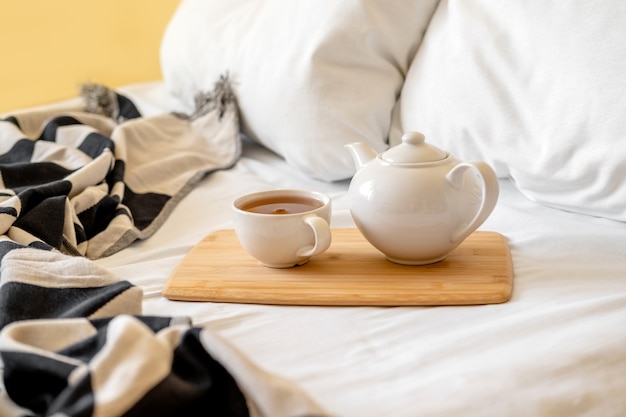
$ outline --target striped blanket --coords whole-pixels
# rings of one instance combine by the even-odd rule
[[[226,342],[204,328],[194,327],[186,318],[142,316],[142,290],[96,265],[92,260],[118,252],[137,239],[145,239],[155,232],[182,198],[207,174],[233,166],[240,154],[240,145],[237,105],[226,77],[217,82],[215,90],[199,97],[194,115],[166,114],[144,118],[130,99],[100,85],[87,85],[76,104],[42,107],[0,117],[0,392],[0,415],[4,417],[31,416],[183,416],[208,415],[231,416],[312,416],[324,414],[297,387],[256,367]]]

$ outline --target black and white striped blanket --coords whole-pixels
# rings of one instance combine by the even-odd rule
[[[324,414],[297,387],[256,367],[227,343],[204,328],[194,326],[184,318],[142,316],[142,290],[96,265],[92,260],[118,252],[137,239],[145,239],[155,232],[180,200],[208,173],[233,166],[240,154],[237,106],[226,78],[219,81],[214,92],[199,98],[197,113],[188,117],[172,114],[143,118],[130,99],[102,86],[87,86],[80,105],[43,107],[0,117],[0,416],[192,416],[199,415],[240,416],[311,416]]]

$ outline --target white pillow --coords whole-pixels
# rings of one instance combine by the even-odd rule
[[[386,149],[392,113],[409,66],[436,5],[436,0],[226,0],[183,0],[168,25],[161,46],[161,65],[165,84],[182,102],[188,111],[192,109],[195,93],[211,89],[220,75],[228,72],[233,83],[240,107],[243,133],[262,143],[311,176],[330,181],[348,178],[354,173],[355,167],[349,154],[343,145],[355,141],[364,141],[379,151]]]
[[[600,2],[571,2],[556,0],[498,1],[486,0],[441,1],[412,65],[402,92],[401,113],[403,130],[423,131],[430,143],[448,150],[461,159],[481,159],[491,164],[500,176],[510,176],[522,192],[540,202],[562,209],[626,221],[626,2],[617,0]]]

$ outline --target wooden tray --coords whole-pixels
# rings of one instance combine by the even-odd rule
[[[220,230],[207,236],[192,249],[175,269],[162,289],[163,296],[171,300],[296,305],[379,306],[435,305],[461,305],[502,303],[510,300],[513,280],[512,263],[507,242],[503,236],[494,232],[479,231],[472,234],[444,260],[435,264],[423,266],[405,266],[392,263],[365,240],[357,229],[332,229],[333,241],[328,251],[312,259],[304,265],[286,269],[273,269],[259,265],[241,246],[233,230]]]

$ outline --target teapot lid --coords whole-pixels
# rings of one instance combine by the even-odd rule
[[[402,137],[402,143],[391,148],[382,154],[382,159],[391,163],[418,163],[438,161],[444,159],[448,154],[444,151],[434,146],[425,143],[425,136],[419,132],[407,132]]]

